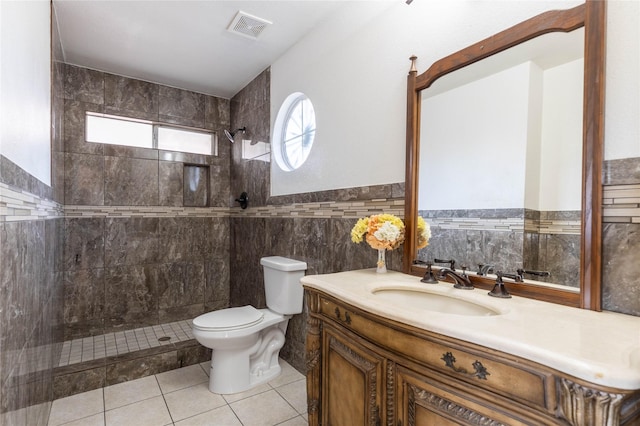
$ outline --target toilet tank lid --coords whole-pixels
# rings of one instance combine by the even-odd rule
[[[297,271],[306,270],[307,266],[306,262],[296,260],[279,256],[261,257],[261,265],[274,269],[282,271]]]

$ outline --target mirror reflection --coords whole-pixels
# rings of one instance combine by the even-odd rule
[[[495,270],[514,273],[519,269],[533,272],[523,278],[579,288],[580,264],[580,229],[582,193],[582,145],[584,45],[584,28],[567,33],[548,33],[446,75],[422,92],[420,120],[420,145],[418,214],[425,218],[431,226],[432,236],[429,246],[417,252],[420,260],[451,259],[477,272],[481,265],[492,264]]]

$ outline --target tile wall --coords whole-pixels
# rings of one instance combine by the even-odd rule
[[[64,318],[66,339],[106,333],[191,318],[209,310],[227,306],[229,297],[228,275],[229,219],[229,158],[232,152],[229,144],[220,145],[218,157],[149,149],[87,143],[84,137],[85,112],[92,111],[208,129],[220,134],[229,126],[229,101],[214,97],[82,68],[66,65],[64,85],[64,185],[65,219],[64,281],[65,301]]]
[[[640,158],[630,158],[626,159],[604,161],[604,195],[602,260],[603,278],[603,309],[640,316],[640,247]]]

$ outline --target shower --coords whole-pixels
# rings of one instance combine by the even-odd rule
[[[224,132],[225,135],[231,143],[234,143],[234,137],[238,132],[242,132],[244,134],[246,131],[246,127],[241,127],[232,132],[229,131],[225,129]]]

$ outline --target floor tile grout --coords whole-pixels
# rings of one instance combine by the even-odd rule
[[[213,395],[219,395],[221,405],[217,406],[213,403],[214,407],[200,412],[197,406],[191,415],[188,411],[183,411],[179,408],[176,412],[176,401],[179,396],[173,398],[172,404],[166,397],[177,392],[186,392],[185,395],[193,395],[198,399],[198,391],[196,388],[205,384],[208,391],[208,382],[209,378],[208,374],[207,363],[199,363],[199,369],[191,369],[182,376],[169,375],[165,376],[161,380],[160,376],[167,373],[179,370],[171,370],[167,372],[153,375],[154,381],[150,381],[141,388],[132,388],[127,391],[125,387],[123,392],[131,392],[131,389],[145,389],[143,394],[139,396],[143,398],[132,402],[127,398],[117,400],[109,399],[112,408],[107,409],[108,397],[106,389],[110,386],[100,388],[100,396],[102,412],[96,412],[92,414],[83,414],[73,418],[69,416],[60,418],[58,413],[58,421],[64,421],[63,425],[70,422],[77,422],[82,425],[82,421],[92,418],[102,413],[102,424],[106,426],[107,422],[108,413],[115,412],[110,416],[111,421],[127,412],[136,412],[133,406],[147,402],[148,404],[159,404],[155,407],[162,413],[161,416],[168,414],[168,418],[162,421],[169,421],[168,425],[174,425],[178,423],[194,417],[203,416],[212,411],[221,409],[227,407],[225,412],[229,419],[233,416],[239,425],[246,426],[252,426],[242,422],[242,418],[247,419],[246,403],[244,406],[241,402],[249,398],[256,398],[259,400],[261,395],[265,395],[268,401],[272,398],[276,398],[278,406],[282,407],[283,411],[278,414],[286,417],[290,415],[292,416],[282,420],[279,416],[273,417],[273,426],[292,421],[298,418],[305,421],[304,413],[300,413],[294,404],[293,400],[288,400],[282,388],[304,381],[305,377],[300,373],[296,372],[286,361],[281,360],[281,365],[285,364],[289,371],[284,375],[279,376],[280,381],[276,381],[277,385],[273,383],[265,383],[264,388],[255,393],[250,393],[235,401],[232,397],[231,402],[226,395],[212,394]],[[161,395],[166,413],[160,407],[160,400],[152,403],[149,401],[156,398]],[[178,382],[172,382],[172,378],[181,377]],[[115,397],[113,391],[111,391],[109,398]],[[129,410],[119,411],[125,407],[129,407]],[[276,391],[270,396],[266,396],[271,391]],[[115,402],[123,405],[113,406]],[[306,386],[302,385],[305,392],[306,394]],[[174,412],[170,411],[172,406],[174,407]],[[166,386],[163,390],[162,382]],[[299,406],[300,402],[297,400],[296,404]],[[74,401],[71,405],[78,405]],[[192,391],[187,391],[191,388],[195,389]],[[198,378],[201,373],[203,378]],[[159,390],[160,394],[154,394]],[[182,368],[189,368],[195,365]],[[154,382],[155,386],[150,385]],[[136,381],[122,383],[131,383]],[[97,409],[99,405],[94,407]],[[181,417],[186,414],[186,417]],[[144,378],[136,380],[143,380]]]

